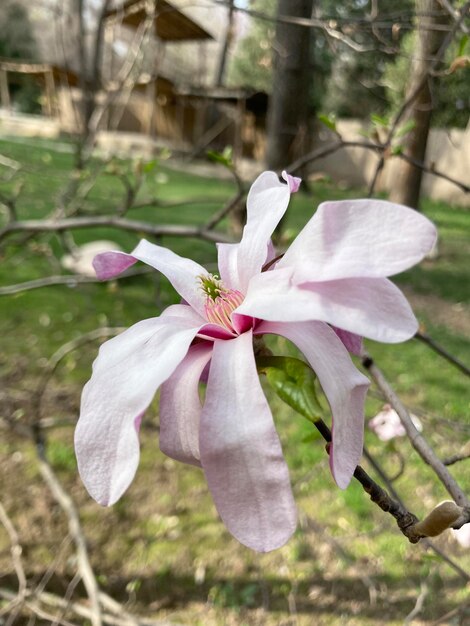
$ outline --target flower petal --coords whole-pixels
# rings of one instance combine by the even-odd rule
[[[177,292],[195,309],[202,315],[204,311],[204,296],[197,277],[208,273],[206,269],[194,261],[180,256],[168,249],[151,243],[143,239],[130,254],[119,252],[106,252],[96,256],[93,263],[99,279],[104,280],[116,276],[136,262],[141,261],[150,265],[165,275]]]
[[[344,345],[349,352],[357,356],[361,356],[363,349],[363,339],[360,335],[332,326],[333,329]]]
[[[257,329],[257,334],[270,333],[281,335],[293,342],[305,356],[316,373],[330,405],[333,417],[332,440],[330,451],[330,465],[335,480],[340,488],[346,488],[362,456],[364,423],[364,403],[369,383],[368,379],[356,369],[346,349],[334,331],[326,324],[319,322],[291,323],[281,323],[263,322]]]
[[[236,312],[269,321],[284,321],[288,322],[316,320],[326,322],[346,331],[378,341],[392,343],[404,341],[412,337],[418,329],[418,323],[405,297],[395,285],[385,278],[355,278],[295,285],[292,278],[293,269],[285,268],[262,273],[252,279],[245,299]]]
[[[253,354],[251,330],[230,341],[216,341],[214,346],[204,407],[201,417],[200,438],[201,462],[217,509],[228,530],[244,545],[261,552],[273,550],[285,544],[296,528],[296,509],[291,490],[288,470],[283,457],[279,440],[273,422],[271,413],[259,381]]]
[[[262,173],[254,182],[248,194],[247,201],[247,221],[239,244],[219,244],[219,269],[222,279],[228,287],[245,292],[251,277],[259,273],[268,255],[271,235],[287,209],[291,192],[290,184],[282,183],[274,172],[268,171]]]
[[[230,289],[239,290],[240,286],[238,271],[238,253],[239,243],[232,244],[226,243],[217,243],[218,261],[218,267],[221,279],[225,286]]]
[[[150,403],[157,389],[173,372],[184,357],[199,328],[189,326],[184,320],[169,317],[148,319],[138,323],[120,335],[103,344],[93,365],[93,373],[82,393],[81,412],[75,433],[75,446],[79,472],[86,487],[92,497],[103,505],[110,505],[117,501],[130,484],[137,468],[139,456],[138,428],[141,416]]]
[[[202,406],[199,394],[199,382],[203,371],[210,359],[212,351],[212,344],[202,342],[191,347],[186,356],[167,381],[162,384],[160,395],[160,448],[163,453],[170,457],[182,462],[200,466],[199,439],[199,425]]]
[[[284,170],[282,172],[282,178],[288,183],[289,187],[291,193],[295,193],[299,190],[302,180],[302,179],[298,177],[292,176],[289,174]]]
[[[436,229],[428,219],[418,212],[403,206],[380,200],[364,199],[322,203],[314,215],[291,245],[277,267],[295,267],[295,282],[322,281],[354,277],[381,277],[393,275],[403,271],[416,264],[430,251],[436,240]]]
[[[130,255],[121,251],[109,251],[97,254],[93,259],[92,264],[99,280],[107,280],[117,276],[136,263],[139,260]]]

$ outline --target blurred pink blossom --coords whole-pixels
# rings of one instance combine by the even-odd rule
[[[389,404],[385,404],[380,412],[368,422],[369,428],[383,441],[388,441],[397,437],[401,437],[406,435],[405,429],[397,413]],[[422,430],[422,423],[416,415],[410,414],[413,423],[420,433]]]

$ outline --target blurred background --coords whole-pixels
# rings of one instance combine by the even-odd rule
[[[419,317],[421,337],[393,347],[368,343],[367,348],[416,419],[423,434],[467,494],[470,421],[469,363],[470,359],[470,178],[470,83],[469,4],[458,0],[250,0],[1,0],[0,19],[0,624],[231,625],[462,625],[470,623],[470,532],[448,530],[433,541],[410,545],[391,518],[374,506],[357,482],[340,492],[333,483],[323,442],[311,425],[266,390],[288,463],[300,518],[299,530],[287,545],[270,554],[257,554],[235,542],[218,517],[200,471],[164,457],[158,447],[158,402],[146,412],[141,431],[142,460],[133,485],[118,504],[105,510],[91,500],[78,478],[72,440],[82,391],[100,343],[142,319],[155,316],[178,297],[164,278],[140,265],[110,283],[98,284],[91,266],[93,255],[104,249],[131,250],[142,236],[217,271],[215,241],[239,239],[247,190],[258,173],[268,168],[302,176],[304,182],[277,234],[277,247],[285,249],[322,201],[364,197],[388,198],[420,210],[439,227],[439,244],[428,259],[396,279]],[[386,401],[373,384],[366,405],[366,470],[420,518],[448,495],[430,468],[425,465],[400,429],[368,427]],[[278,354],[296,354],[289,342],[278,340],[271,347]]]

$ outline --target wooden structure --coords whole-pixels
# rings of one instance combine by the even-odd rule
[[[15,83],[19,75],[27,75],[40,86],[43,93],[43,109],[45,114],[49,117],[59,117],[59,109],[57,105],[57,90],[59,86],[77,87],[78,83],[78,77],[75,73],[71,71],[53,64],[37,63],[0,58],[0,106],[7,110],[12,110],[12,102],[9,85]]]
[[[106,36],[109,46],[112,47],[117,28],[122,26],[137,30],[149,19],[153,19],[154,35],[157,40],[166,43],[200,42],[213,40],[212,36],[204,29],[167,0],[129,0],[107,12],[105,16],[106,24]],[[142,103],[142,96],[145,91],[146,106],[140,130],[152,138],[163,129],[177,131],[174,112],[175,104],[175,88],[173,82],[161,76],[158,70],[159,60],[157,52],[149,76],[144,80],[139,79],[133,90],[133,99]],[[129,99],[129,106],[127,111],[123,111],[122,119],[131,122],[131,108],[133,103]],[[108,120],[116,119],[116,115],[111,115]],[[183,140],[184,129],[179,139]],[[165,119],[161,120],[162,114]],[[112,68],[110,74],[114,73]]]
[[[154,33],[156,37],[164,41],[180,41],[209,40],[213,38],[207,31],[187,16],[166,0],[150,0],[155,12],[154,23]],[[121,24],[136,29],[146,20],[148,15],[147,8],[149,0],[129,0],[122,5],[107,12],[105,17],[109,24]]]
[[[179,89],[175,96],[179,107],[189,109],[194,112],[190,139],[192,147],[190,155],[192,158],[202,155],[208,147],[221,151],[226,145],[231,145],[233,149],[233,157],[235,161],[242,156],[250,158],[262,158],[264,153],[265,139],[265,132],[268,98],[266,93],[239,88],[228,88],[224,87],[202,88],[187,87]]]

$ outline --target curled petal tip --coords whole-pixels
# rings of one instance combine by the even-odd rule
[[[284,170],[282,173],[282,177],[287,183],[289,187],[290,192],[295,194],[298,190],[300,186],[301,182],[302,179],[298,177],[293,176],[289,174]]]
[[[92,264],[98,279],[103,281],[117,276],[136,263],[137,259],[128,254],[117,251],[99,253],[93,259]]]

